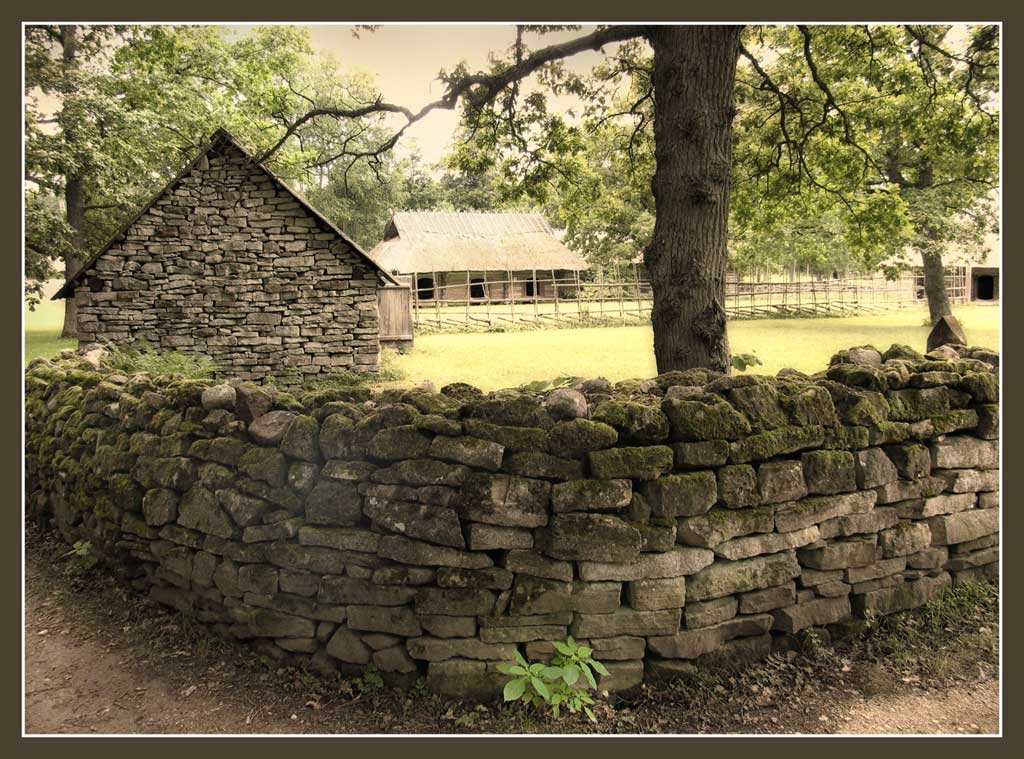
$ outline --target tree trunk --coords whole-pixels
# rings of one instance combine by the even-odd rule
[[[84,180],[80,177],[66,176],[65,199],[67,221],[72,231],[71,238],[72,251],[64,259],[65,269],[64,273],[65,281],[72,279],[82,267],[82,255],[84,220],[85,213]],[[67,338],[78,338],[77,317],[77,306],[74,296],[64,299],[65,310],[62,337]]]
[[[82,249],[84,237],[85,213],[84,179],[76,170],[65,171],[65,202],[66,218],[71,231],[71,252],[64,257],[65,271],[65,281],[70,280],[82,267]],[[63,25],[61,29],[62,56],[65,70],[63,75],[67,78],[77,66],[78,28],[73,25]],[[75,339],[78,335],[77,320],[77,306],[73,297],[66,299],[62,337]],[[73,119],[78,118],[78,114],[73,114],[70,119],[64,118],[69,110],[74,111],[69,106],[68,100],[75,96],[71,90],[63,93],[65,99],[59,119],[66,143],[74,145],[75,139]]]
[[[647,34],[654,50],[653,82],[655,97],[654,125],[656,169],[652,184],[656,214],[652,239],[643,256],[650,277],[654,301],[652,319],[658,373],[701,366],[728,373],[730,360],[724,303],[734,107],[734,88],[740,26],[666,26],[652,28]]]
[[[921,251],[924,274],[925,289],[929,310],[930,320],[933,325],[943,316],[952,314],[946,286],[944,265],[940,253]]]

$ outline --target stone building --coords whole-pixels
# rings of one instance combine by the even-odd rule
[[[377,289],[395,282],[348,237],[246,151],[222,128],[202,151],[57,292],[54,299],[73,297],[77,304],[80,342],[108,342],[119,345],[143,340],[154,347],[201,353],[213,359],[221,373],[256,381],[271,375],[288,381],[339,370],[376,372],[379,353]]]

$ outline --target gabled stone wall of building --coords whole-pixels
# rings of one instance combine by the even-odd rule
[[[814,378],[784,370],[777,378],[720,376],[701,369],[616,384],[594,379],[545,393],[506,391],[486,395],[467,385],[373,393],[363,388],[323,391],[296,398],[245,383],[224,384],[94,372],[77,360],[33,362],[27,373],[27,489],[30,514],[57,527],[69,541],[87,540],[140,590],[278,658],[297,657],[321,668],[357,671],[371,664],[399,683],[421,676],[438,692],[486,698],[501,691],[496,665],[519,651],[541,660],[569,633],[589,643],[611,672],[600,685],[609,691],[687,672],[708,656],[762,657],[797,633],[920,606],[954,583],[995,577],[999,548],[998,356],[985,351],[947,349],[925,357],[896,345],[883,355],[869,348],[846,351]]]
[[[303,207],[294,197],[232,143],[218,142],[179,181],[153,203],[97,261],[75,290],[80,341],[124,344],[142,340],[156,347],[208,354],[225,375],[256,381],[272,375],[285,381],[341,370],[369,372],[377,370],[379,349],[377,303],[378,271],[340,236]]]

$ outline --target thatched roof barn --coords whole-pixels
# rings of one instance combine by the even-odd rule
[[[494,299],[553,297],[555,287],[570,287],[579,273],[589,267],[583,258],[569,249],[558,240],[542,215],[533,213],[497,212],[406,211],[394,213],[387,226],[383,240],[367,254],[384,270],[412,281],[418,301],[466,301]]]

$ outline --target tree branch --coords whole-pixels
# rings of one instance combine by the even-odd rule
[[[319,107],[311,109],[288,125],[283,135],[256,160],[260,163],[266,162],[301,128],[312,120],[324,117],[336,119],[355,119],[378,113],[400,114],[406,118],[406,123],[376,150],[364,152],[362,156],[377,156],[393,147],[408,128],[435,110],[453,110],[460,99],[464,98],[471,107],[478,110],[493,102],[505,88],[523,79],[547,64],[566,58],[586,50],[596,50],[609,43],[642,36],[644,28],[636,26],[608,26],[566,42],[542,48],[520,59],[503,70],[489,74],[481,72],[459,76],[451,80],[444,95],[415,112],[408,108],[384,101],[380,95],[371,103],[352,108]]]

